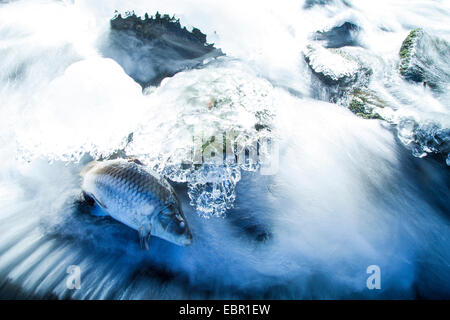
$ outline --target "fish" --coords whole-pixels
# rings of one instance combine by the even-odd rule
[[[187,246],[192,244],[193,238],[186,219],[182,211],[179,199],[173,188],[167,180],[138,161],[133,159],[116,159],[114,160],[91,161],[79,172],[82,178],[81,189],[86,199],[90,199],[94,203],[93,214],[99,216],[108,215],[114,219],[138,231],[141,244],[148,250],[149,246],[150,236],[155,236],[180,246]]]

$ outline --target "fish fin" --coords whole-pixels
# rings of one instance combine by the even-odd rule
[[[132,162],[139,165],[143,166],[144,164],[139,160],[135,158],[130,158],[129,157],[128,162]]]
[[[84,166],[84,167],[80,172],[80,176],[83,176],[89,171],[96,165],[98,164],[98,161],[94,161],[96,160],[92,161],[91,161]]]
[[[93,215],[98,217],[109,216],[109,215],[99,204],[95,203],[93,207],[90,209],[90,213]]]
[[[140,241],[140,244],[141,248],[145,247],[145,248],[148,252],[149,248],[149,244],[151,233],[151,223],[150,225],[146,227],[140,226],[138,229]]]
[[[103,209],[107,209],[107,206],[105,205],[93,195],[94,194],[84,192],[85,197],[86,195],[95,201],[95,203],[101,207]]]
[[[96,216],[108,216],[109,214],[103,209],[107,208],[101,204],[93,195],[84,191],[83,190],[82,195],[84,202],[88,207],[88,212],[93,215]]]
[[[149,231],[144,241],[145,247],[147,252],[148,250],[149,252],[149,243],[151,235],[151,234]]]
[[[89,194],[84,191],[82,191],[82,196],[81,201],[83,201],[86,205],[90,206],[94,206],[95,205],[95,201]]]

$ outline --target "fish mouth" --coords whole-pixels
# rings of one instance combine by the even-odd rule
[[[177,234],[170,230],[170,228],[166,227],[163,231],[161,235],[156,235],[161,238],[180,246],[186,247],[193,244],[193,237],[191,231],[190,233],[189,227],[186,226],[187,230],[186,230],[182,233]],[[172,226],[174,225],[173,223]]]
[[[192,237],[181,239],[169,239],[162,237],[161,238],[176,245],[184,247],[188,247],[188,246],[192,245],[193,242]]]

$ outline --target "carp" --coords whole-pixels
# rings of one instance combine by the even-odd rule
[[[181,208],[180,202],[173,188],[168,181],[136,160],[116,159],[115,160],[95,161],[90,162],[81,170],[82,182],[82,190],[85,198],[92,200],[95,204],[92,213],[99,216],[108,215],[122,223],[138,231],[141,244],[148,250],[150,235],[161,238],[178,245],[185,246],[192,244],[192,236],[191,232]]]

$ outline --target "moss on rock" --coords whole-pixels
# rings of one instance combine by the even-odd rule
[[[378,98],[376,94],[368,89],[356,88],[350,95],[350,101],[348,107],[353,113],[363,118],[368,119],[383,119],[375,110],[375,108],[383,108],[387,105],[384,101]]]
[[[419,28],[416,29],[412,30],[408,35],[403,42],[399,53],[401,60],[400,68],[400,72],[403,76],[404,75],[409,67],[411,59],[414,49],[416,42],[416,41],[423,32],[423,30]]]
[[[422,83],[426,86],[438,92],[445,92],[450,81],[450,70],[448,67],[448,61],[450,61],[450,44],[446,40],[427,32],[421,28],[417,28],[410,32],[403,42],[399,52],[400,60],[399,71],[401,76],[407,80],[415,82]]]

